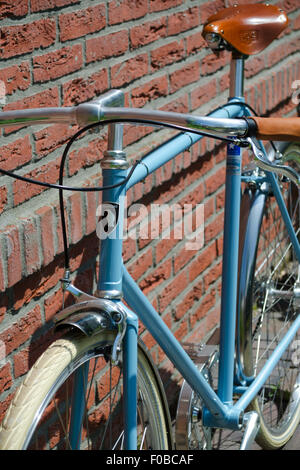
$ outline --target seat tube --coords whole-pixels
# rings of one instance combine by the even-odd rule
[[[226,187],[225,202],[224,225],[223,258],[222,279],[221,315],[220,334],[220,354],[218,395],[223,402],[228,404],[232,403],[233,389],[234,358],[235,342],[236,320],[236,311],[238,268],[239,230],[240,209],[241,157],[241,149],[233,144],[228,144],[227,152],[226,175]]]
[[[238,270],[239,235],[241,188],[241,149],[236,145],[229,143],[227,147],[225,195],[224,224],[223,257],[222,276],[221,318],[220,327],[220,354],[218,394],[223,403],[232,404],[233,396],[234,360],[236,323],[236,313]],[[243,100],[244,58],[233,54],[230,72],[230,99],[236,99]]]

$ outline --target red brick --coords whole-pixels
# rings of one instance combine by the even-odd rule
[[[261,56],[257,56],[253,57],[249,60],[245,61],[245,78],[249,78],[255,75],[265,68],[265,58],[262,54]]]
[[[167,65],[171,64],[180,60],[185,56],[184,41],[174,41],[170,43],[162,46],[156,49],[151,52],[151,66],[153,70],[162,68]]]
[[[85,35],[99,31],[104,28],[106,24],[105,11],[106,9],[104,4],[100,4],[93,7],[64,14],[59,16],[60,38],[62,42],[68,40],[74,39]]]
[[[71,239],[72,243],[76,243],[77,242],[81,239],[82,235],[82,217],[81,198],[81,194],[77,192],[78,193],[72,194],[69,199],[70,203],[70,223]]]
[[[148,9],[147,0],[136,0],[133,6],[132,0],[114,0],[109,2],[108,9],[109,24],[111,25],[121,23],[125,21],[133,20],[142,17],[146,14]]]
[[[152,133],[153,131],[153,127],[147,126],[131,126],[126,129],[126,134],[125,132],[123,144],[124,148],[129,145],[134,143],[141,139],[147,135]]]
[[[0,370],[0,388],[1,392],[10,388],[13,382],[12,380],[11,371],[11,367],[9,363],[6,363]],[[1,358],[2,360],[5,358]]]
[[[8,296],[4,294],[1,295],[0,306],[0,323],[4,320],[6,313],[7,312],[9,303]],[[2,274],[1,261],[0,262],[0,290],[1,288],[1,278]],[[1,348],[0,346],[0,350],[1,352]]]
[[[129,83],[134,80],[143,76],[147,74],[148,70],[148,59],[147,54],[142,54],[127,60],[119,64],[112,66],[111,71],[111,83],[112,87],[117,87],[122,86]]]
[[[142,280],[139,285],[142,290],[143,290],[144,294],[147,294],[157,287],[162,283],[167,280],[171,278],[172,266],[172,262],[171,257],[155,269]]]
[[[153,264],[153,256],[152,249],[151,247],[148,249],[143,254],[139,254],[139,256],[137,260],[130,264],[129,264],[127,268],[130,275],[136,280],[138,280]]]
[[[2,0],[0,6],[0,19],[9,18],[13,18],[11,19],[18,18],[24,16],[26,16],[28,12],[28,5],[27,1],[21,0],[13,0],[15,1],[7,0]]]
[[[211,285],[217,281],[219,279],[220,279],[222,272],[222,264],[220,261],[218,264],[210,268],[209,272],[204,276],[204,287],[205,291],[207,291]]]
[[[41,313],[40,308],[38,305],[17,322],[7,329],[0,335],[0,339],[4,342],[6,346],[6,351],[8,355],[22,344],[24,344],[39,327],[41,327]]]
[[[0,80],[4,83],[5,87],[5,94],[8,95],[14,94],[13,93],[18,90],[26,90],[30,85],[30,77],[29,62],[23,62],[18,65],[13,65],[9,67],[0,69]]]
[[[196,33],[189,35],[186,39],[186,45],[187,55],[192,55],[190,54],[196,53],[206,46],[206,43],[202,35],[202,32],[196,32]]]
[[[61,217],[60,210],[59,206],[57,204],[57,206],[53,208],[54,212],[54,221],[55,219],[56,223],[54,226],[55,242],[56,250],[56,254],[62,253],[64,249],[62,233]],[[65,221],[67,232],[68,234],[68,230],[69,222],[68,224],[68,219],[67,216]]]
[[[216,171],[216,173],[206,178],[205,184],[206,188],[206,195],[208,195],[214,192],[225,183],[225,168],[221,168]]]
[[[5,207],[7,203],[7,188],[5,186],[1,186],[0,189],[0,214],[2,213],[5,208]]]
[[[7,281],[8,287],[10,287],[18,282],[22,277],[22,265],[20,243],[20,238],[18,228],[12,225],[11,226],[7,226],[3,233],[6,241],[7,261]]]
[[[6,413],[11,401],[12,401],[14,394],[9,394],[7,397],[0,402],[0,420],[1,422],[4,418],[5,414]]]
[[[166,111],[171,111],[181,113],[185,113],[189,111],[189,107],[188,100],[189,102],[188,95],[187,93],[171,101],[166,105],[159,109]]]
[[[299,4],[298,0],[282,0],[278,2],[278,6],[283,9],[286,13],[290,13],[295,10],[299,8]]]
[[[38,158],[44,157],[58,148],[65,144],[70,137],[76,132],[71,128],[67,125],[59,124],[55,124],[53,125],[38,131],[34,134],[36,153]]]
[[[21,25],[7,26],[1,26],[0,49],[0,58],[3,59],[17,56],[21,54],[33,52],[35,49],[48,47],[55,42],[56,28],[54,19],[48,18]]]
[[[64,269],[63,264],[61,259],[60,264],[52,263],[45,268],[34,273],[30,276],[25,278],[15,286],[14,291],[14,309],[16,310],[20,309],[24,305],[28,304],[32,299],[40,297],[44,295],[48,291],[59,284],[60,287],[60,281],[64,274]]]
[[[189,204],[190,205],[194,208],[194,206],[203,202],[204,196],[204,184],[201,182],[200,184],[187,194],[181,198],[178,202],[182,207]],[[189,188],[189,185],[186,185],[187,188]],[[185,209],[188,210],[188,209],[189,208]]]
[[[159,300],[160,310],[162,313],[178,295],[185,289],[188,283],[187,278],[187,276],[185,272],[181,272],[167,285],[163,291],[159,296]]]
[[[96,223],[97,197],[97,193],[93,192],[86,192],[85,195],[86,212],[85,217],[85,233],[88,234],[93,233],[96,229]],[[94,181],[89,183],[88,186],[96,186],[99,181],[98,182]]]
[[[200,320],[207,316],[208,312],[212,309],[215,304],[216,299],[215,295],[215,291],[214,289],[206,295],[203,299],[200,305],[190,319],[191,327],[193,328],[195,324],[196,323]]]
[[[183,321],[182,321],[179,327],[173,333],[177,340],[181,340],[184,339],[184,338],[188,332],[188,324],[186,320],[185,320]]]
[[[59,173],[60,162],[61,158],[57,158],[57,159],[46,164],[33,170],[26,174],[24,176],[40,181],[50,183],[56,183],[58,179]],[[46,188],[42,186],[34,185],[20,180],[16,180],[13,184],[13,190],[14,204],[17,205],[44,191]]]
[[[202,280],[190,288],[188,293],[181,302],[176,305],[175,316],[175,320],[180,320],[194,305],[194,304],[200,300],[203,293],[203,291]]]
[[[58,78],[81,69],[83,64],[82,49],[81,45],[77,44],[77,45],[66,47],[56,51],[33,58],[33,74],[34,82],[45,82],[53,79]]]
[[[131,94],[132,104],[135,107],[142,107],[148,102],[163,96],[167,96],[168,92],[168,83],[167,76],[165,75],[162,77],[156,78],[147,83],[132,90]]]
[[[173,14],[169,16],[168,21],[168,35],[174,35],[179,34],[184,31],[189,30],[199,25],[199,7],[195,6],[184,11],[178,12]]]
[[[0,148],[0,167],[6,170],[13,170],[27,163],[31,160],[32,156],[32,150],[28,134],[25,137],[17,140]]]
[[[293,21],[293,30],[294,30],[298,31],[300,28],[300,13]]]
[[[195,251],[193,250],[187,250],[185,244],[181,249],[181,250],[177,252],[175,257],[174,258],[174,273],[176,273],[181,269],[188,263],[189,263],[191,259],[195,256]]]
[[[191,93],[191,98],[192,108],[195,109],[208,102],[217,95],[217,90],[216,79],[212,79],[214,80],[211,80],[205,85],[200,86],[195,88]]]
[[[25,374],[29,371],[29,365],[31,361],[32,357],[32,348],[28,347],[24,348],[20,351],[14,354],[14,374],[15,378],[19,377]]]
[[[30,0],[31,12],[35,12],[44,11],[50,9],[54,9],[57,7],[61,7],[75,4],[80,3],[80,0]]]
[[[167,21],[166,16],[137,26],[132,27],[130,31],[130,36],[131,46],[134,48],[140,47],[150,43],[166,36],[167,34]]]
[[[53,215],[52,208],[48,206],[43,207],[38,209],[36,213],[39,217],[40,231],[42,244],[41,248],[43,257],[43,265],[45,266],[49,264],[53,260],[54,256],[54,247],[53,224]]]
[[[1,297],[0,308],[0,323],[4,320],[7,310],[9,303],[9,301],[7,295],[3,295],[2,293]],[[1,261],[0,263],[0,290],[1,288],[1,278],[2,274]],[[1,352],[1,348],[0,346],[0,350]]]
[[[229,72],[226,72],[226,73],[220,76],[219,79],[219,91],[222,92],[226,91],[229,92],[230,78]]]
[[[216,248],[215,243],[212,243],[211,245],[205,248],[204,249],[194,261],[190,264],[189,271],[189,280],[192,281],[208,268],[210,265],[216,258],[217,253],[216,252]]]
[[[123,258],[124,262],[126,262],[130,260],[135,255],[136,251],[136,244],[135,240],[129,237],[123,241]]]
[[[198,80],[200,75],[200,70],[199,61],[186,65],[181,68],[170,74],[170,92],[173,93],[185,86]]]
[[[82,168],[91,166],[100,160],[107,145],[105,139],[96,139],[90,142],[87,147],[84,147],[78,150],[75,150],[69,154],[69,174],[73,175],[78,172]]]
[[[183,3],[184,0],[150,0],[150,10],[151,12],[155,12],[164,10],[172,8],[179,5]]]
[[[68,82],[63,85],[63,93],[64,105],[69,106],[75,105],[86,101],[99,96],[102,93],[108,89],[108,73],[107,69],[103,69],[84,78],[79,77],[72,80]]]
[[[208,18],[210,16],[216,13],[220,10],[225,7],[224,0],[217,0],[211,1],[211,0],[200,6],[200,10],[201,24],[204,24]]]
[[[223,222],[224,218],[223,217],[223,213],[221,213],[214,218],[214,220],[207,225],[204,232],[205,242],[207,243],[218,235],[223,229]]]
[[[222,68],[227,64],[229,63],[230,59],[230,55],[226,52],[222,52],[217,58],[215,54],[210,54],[206,56],[202,59],[201,66],[201,75],[213,74],[214,73],[218,70]]]
[[[22,222],[23,228],[23,237],[24,249],[25,263],[27,275],[29,275],[36,271],[40,267],[39,248],[39,239],[36,224],[30,220],[26,220]]]
[[[43,107],[54,107],[59,106],[59,101],[58,90],[55,86],[55,88],[51,88],[47,90],[42,91],[36,94],[14,102],[7,104],[3,109],[3,111],[6,111],[20,109],[36,108]]]
[[[53,317],[56,314],[62,309],[63,299],[63,294],[62,289],[60,289],[53,294],[47,297],[44,302],[45,316],[46,321],[50,321]]]
[[[217,246],[216,245],[217,256],[221,256],[223,252],[223,236],[222,236],[216,240],[216,244]]]
[[[156,262],[159,263],[163,258],[169,254],[172,249],[178,242],[178,240],[171,236],[170,239],[163,239],[161,240],[157,243],[155,251],[156,255]]]
[[[102,60],[106,58],[109,58],[123,54],[128,50],[129,41],[128,38],[128,30],[123,30],[115,32],[106,35],[102,35],[99,37],[95,37],[86,40],[86,59],[87,63]]]

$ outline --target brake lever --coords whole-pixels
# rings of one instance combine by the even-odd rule
[[[262,150],[258,141],[253,137],[247,137],[244,141],[246,141],[251,148],[253,152],[256,165],[260,168],[266,171],[270,171],[280,175],[283,175],[287,177],[292,181],[298,186],[300,186],[300,177],[298,173],[291,167],[279,164],[275,164],[269,161]]]

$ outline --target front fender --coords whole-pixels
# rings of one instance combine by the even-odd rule
[[[117,328],[113,320],[114,314],[125,313],[120,311],[120,306],[109,300],[105,299],[96,299],[94,300],[87,300],[73,305],[64,309],[54,317],[55,327],[56,331],[63,328],[69,327],[77,329],[87,336],[92,336],[98,334],[101,330],[106,329],[112,330]]]

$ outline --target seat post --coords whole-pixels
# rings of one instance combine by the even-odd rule
[[[233,52],[230,67],[230,82],[229,95],[229,99],[236,98],[244,98],[244,56],[240,54]]]

